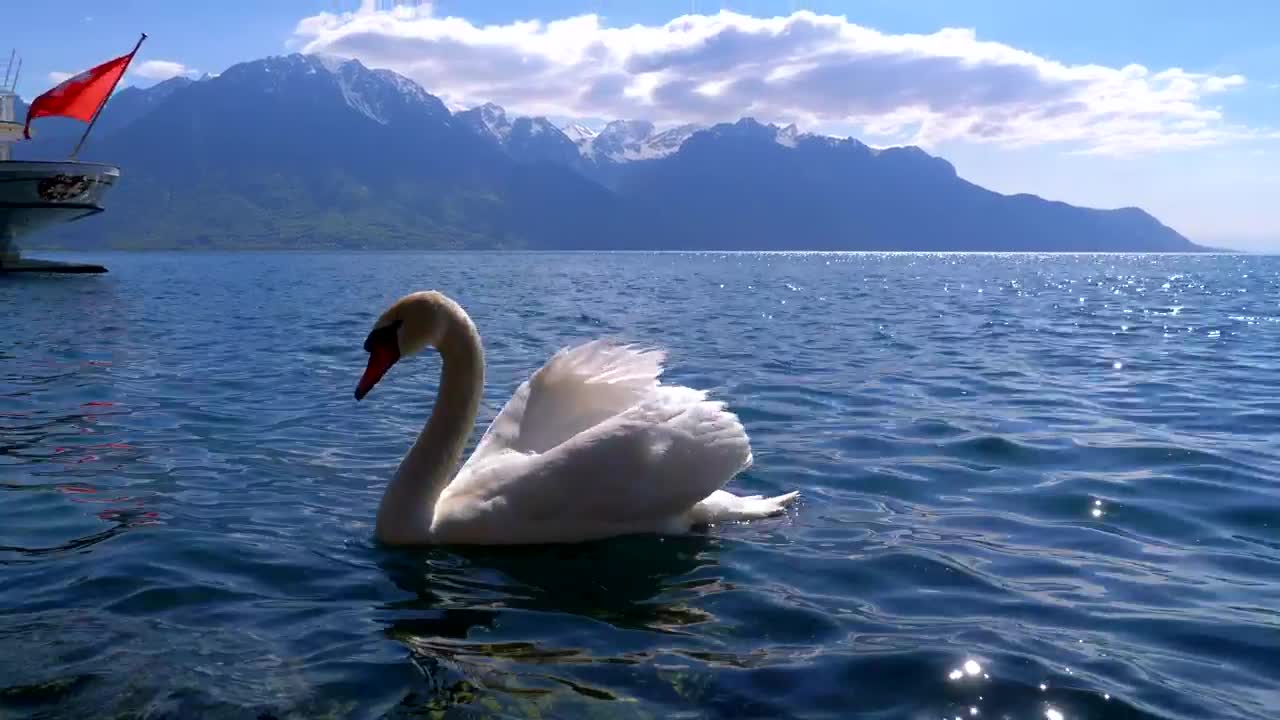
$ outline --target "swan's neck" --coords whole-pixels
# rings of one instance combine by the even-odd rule
[[[437,397],[429,419],[400,466],[384,494],[377,518],[377,535],[388,541],[412,542],[424,540],[429,534],[436,502],[452,477],[475,423],[484,383],[484,359],[480,339],[470,319],[459,309],[438,345],[443,364]]]

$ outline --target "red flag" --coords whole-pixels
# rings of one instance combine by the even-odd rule
[[[24,137],[30,140],[29,127],[32,120],[43,116],[63,116],[89,122],[110,96],[141,44],[140,39],[138,45],[129,53],[101,64],[68,79],[33,100],[29,107],[24,128]]]

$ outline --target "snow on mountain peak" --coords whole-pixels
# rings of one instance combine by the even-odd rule
[[[775,136],[775,141],[781,145],[794,148],[796,145],[800,134],[795,124],[793,123],[777,130]]]
[[[393,71],[385,69],[377,69],[372,71],[374,75],[381,79],[393,87],[405,98],[414,101],[426,101],[435,105],[439,101],[414,81]]]
[[[512,122],[508,119],[505,109],[498,105],[489,102],[458,113],[458,117],[469,123],[475,132],[489,137],[501,144],[506,143],[510,136],[512,129]]]
[[[580,156],[590,161],[610,163],[624,163],[664,158],[677,153],[690,137],[705,130],[739,132],[750,132],[789,148],[795,148],[804,139],[812,136],[799,130],[794,123],[784,127],[748,120],[711,127],[699,124],[683,124],[659,130],[654,123],[642,120],[614,120],[597,129],[580,122],[557,126],[544,117],[521,117],[511,121],[503,108],[491,102],[460,112],[457,116],[464,119],[480,134],[490,136],[504,146],[514,141],[514,136],[526,138],[542,135],[562,136],[576,146]]]
[[[572,123],[562,128],[562,132],[573,141],[578,144],[593,139],[599,135],[598,131],[579,123]]]
[[[652,122],[638,120],[616,120],[606,124],[601,130],[597,131],[577,123],[569,125],[561,130],[579,147],[580,152],[584,157],[603,159],[618,163],[659,158],[675,153],[689,136],[703,128],[697,125],[683,125],[658,132]]]
[[[411,107],[415,112],[424,110],[433,115],[447,114],[441,103],[415,82],[390,70],[366,68],[359,60],[324,54],[305,54],[293,53],[234,65],[220,76],[232,82],[252,82],[264,92],[279,92],[294,78],[331,79],[348,107],[383,125],[391,123],[394,117]]]
[[[641,142],[653,134],[655,127],[652,122],[637,120],[615,120],[606,124],[598,138],[622,144]]]
[[[647,137],[642,150],[642,157],[637,159],[648,159],[662,157],[672,154],[678,151],[689,137],[704,128],[696,124],[683,124]]]
[[[349,58],[327,54],[314,54],[301,56],[310,59],[315,64],[332,73],[339,73],[343,67],[347,64],[355,61]]]
[[[537,135],[548,132],[553,132],[558,130],[547,118],[542,117],[531,118],[530,129],[530,135]]]

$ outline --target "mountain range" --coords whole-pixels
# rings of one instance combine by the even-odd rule
[[[79,158],[121,166],[121,180],[109,196],[107,213],[24,240],[26,247],[100,248],[427,248],[1028,251],[1193,251],[1203,249],[1138,208],[1105,210],[1077,207],[1027,194],[1001,195],[960,178],[950,163],[914,147],[873,148],[854,139],[826,137],[744,118],[736,122],[659,128],[647,121],[619,120],[596,129],[576,124],[561,127],[542,117],[512,117],[492,103],[455,113],[416,83],[391,71],[367,68],[358,61],[296,54],[241,63],[214,77],[176,78],[145,89],[126,88],[112,96]],[[15,145],[15,159],[61,159],[85,129],[78,122],[47,117],[36,122],[37,139]]]

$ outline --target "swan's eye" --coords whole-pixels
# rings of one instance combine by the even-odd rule
[[[398,348],[398,330],[402,323],[402,319],[397,319],[390,324],[375,328],[370,332],[364,342],[363,349],[367,352],[372,352],[375,347],[384,346],[389,346]]]

